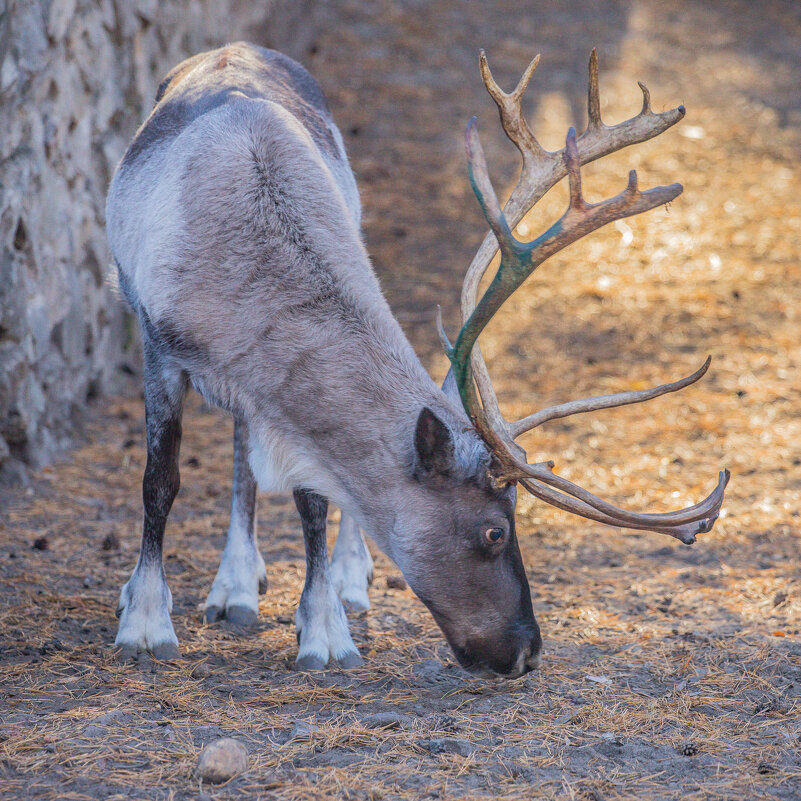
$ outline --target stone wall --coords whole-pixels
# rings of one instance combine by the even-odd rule
[[[65,446],[89,399],[119,389],[122,376],[139,365],[136,327],[108,282],[109,255],[104,228],[104,201],[108,183],[130,137],[151,106],[160,77],[185,56],[240,38],[251,38],[299,57],[311,38],[311,0],[0,0],[0,479],[21,478],[24,464],[41,465]]]

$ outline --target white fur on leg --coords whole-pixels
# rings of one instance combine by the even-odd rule
[[[178,641],[171,622],[172,598],[160,564],[144,564],[140,562],[135,569],[129,581],[123,586],[117,611],[120,621],[115,643],[123,657],[133,657],[140,651],[150,651],[157,659],[170,659],[179,656]]]
[[[340,598],[359,612],[371,608],[367,589],[373,578],[373,561],[357,523],[343,511],[341,517],[340,527],[333,551],[331,565],[331,580]]]
[[[296,615],[296,625],[299,643],[299,650],[295,665],[299,670],[316,670],[323,669],[331,659],[342,667],[348,668],[360,665],[362,660],[350,635],[347,618],[343,606],[332,585],[327,581],[320,581],[311,587],[304,588]]]
[[[235,524],[232,520],[226,545],[217,574],[205,604],[205,617],[208,623],[225,616],[230,622],[242,625],[254,625],[258,620],[258,598],[260,587],[266,588],[266,571],[264,561],[255,544],[245,529],[235,530]]]

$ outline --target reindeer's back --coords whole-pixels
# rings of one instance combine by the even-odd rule
[[[120,170],[132,166],[155,147],[176,137],[199,117],[230,101],[235,96],[276,102],[302,124],[320,150],[332,161],[346,161],[344,147],[322,91],[310,73],[301,65],[282,53],[243,42],[238,42],[219,49],[196,55],[182,62],[170,71],[158,87],[154,110],[137,133],[122,160]]]
[[[157,305],[179,276],[187,300],[189,261],[206,264],[205,283],[215,280],[213,273],[237,260],[246,271],[248,262],[287,261],[280,245],[295,246],[302,231],[310,232],[306,238],[327,262],[336,257],[353,262],[353,250],[360,250],[360,207],[357,188],[337,129],[318,84],[302,66],[280,53],[243,43],[238,43],[185,60],[170,72],[159,87],[156,106],[131,142],[112,180],[107,205],[107,227],[114,256],[132,304]]]
[[[282,55],[246,45],[234,45],[186,61],[167,76],[159,92],[159,101],[127,151],[112,182],[106,210],[109,239],[128,299],[145,317],[150,332],[174,353],[191,375],[207,385],[223,376],[240,387],[252,380],[254,359],[271,363],[270,379],[279,384],[299,353],[313,354],[315,361],[342,362],[343,342],[364,359],[366,350],[381,349],[376,362],[400,361],[402,369],[415,371],[416,360],[384,300],[360,239],[358,195],[341,140],[318,86],[304,69]],[[210,394],[223,406],[228,390],[221,386]]]

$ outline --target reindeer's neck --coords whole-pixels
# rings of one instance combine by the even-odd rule
[[[254,446],[254,470],[262,486],[309,486],[341,504],[386,511],[388,516],[399,485],[410,480],[415,422],[424,405],[456,420],[458,414],[424,369],[380,293],[368,268],[360,271],[372,279],[356,286],[343,282],[315,302],[304,304],[303,313],[289,312],[281,314],[282,322],[272,327],[273,335],[253,350],[244,374],[258,424],[258,441]]]

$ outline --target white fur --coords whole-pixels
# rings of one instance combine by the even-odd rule
[[[121,612],[118,632],[114,643],[120,647],[134,648],[138,651],[150,650],[168,644],[178,647],[178,641],[171,622],[172,596],[165,579],[161,565],[153,563],[144,565],[139,562],[130,579],[121,590],[119,605]]]
[[[372,582],[373,572],[373,561],[358,525],[355,520],[343,511],[339,530],[332,555],[330,575],[332,583],[341,599],[360,611],[369,609],[368,585]]]
[[[308,447],[297,445],[287,436],[283,436],[269,426],[262,426],[251,431],[249,445],[249,464],[261,492],[285,492],[298,487],[309,487],[339,506],[348,497],[335,477]]]
[[[246,523],[234,515],[231,520],[226,543],[218,571],[206,601],[206,609],[213,607],[226,610],[235,606],[243,607],[252,611],[258,617],[258,604],[259,582],[264,580],[266,571],[264,561],[255,543],[248,533]]]
[[[341,602],[332,584],[328,581],[320,580],[310,587],[305,587],[296,615],[296,626],[299,637],[298,662],[306,657],[313,657],[320,660],[325,666],[330,660],[340,660],[352,653],[358,653],[349,631],[347,617]]]

